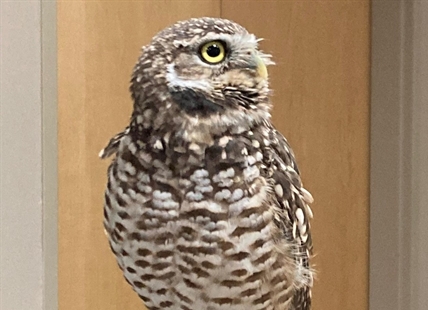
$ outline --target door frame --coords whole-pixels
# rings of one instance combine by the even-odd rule
[[[428,108],[428,87],[423,87],[428,77],[428,37],[424,31],[428,26],[428,2],[413,0],[386,1],[372,0],[371,104],[370,237],[370,310],[422,310],[428,302],[428,297],[424,290],[428,283],[428,246],[422,241],[428,239],[428,210],[422,202],[427,201],[428,167],[423,167],[423,158],[428,158],[428,135],[419,134],[428,131]],[[40,254],[28,274],[28,260],[13,261],[16,279],[40,279],[42,286],[30,281],[21,281],[39,297],[39,302],[31,308],[37,310],[57,310],[58,299],[57,282],[57,120],[57,85],[56,2],[30,1],[40,9],[28,9],[27,16],[40,21],[40,27],[22,23],[18,16],[23,11],[2,10],[2,21],[16,27],[6,28],[22,32],[41,39],[10,46],[9,53],[16,53],[18,59],[28,55],[20,53],[24,48],[41,51],[32,55],[34,68],[28,68],[39,73],[39,78],[34,81],[39,89],[35,92],[31,88],[20,90],[38,106],[40,114],[33,115],[41,120],[32,124],[31,130],[40,133],[40,140],[33,142],[36,146],[13,157],[7,157],[7,149],[1,149],[0,154],[4,164],[13,165],[37,159],[41,165],[29,167],[32,174],[39,177],[39,181],[29,185],[28,191],[33,191],[42,203],[36,206],[28,213],[28,206],[33,203],[19,198],[21,203],[16,206],[29,222],[35,217],[41,219],[40,225],[23,226],[26,221],[14,222],[14,229],[27,231],[32,239],[21,239],[2,233],[2,242]],[[14,79],[14,63],[2,63],[2,79]],[[5,130],[8,121],[1,117],[2,134],[9,139],[14,132]],[[8,184],[2,182],[0,186],[2,195],[8,199],[11,194]],[[0,265],[2,272],[11,267],[11,261],[2,258]],[[0,217],[1,228],[11,224],[5,217]],[[14,138],[25,144],[26,134]],[[14,305],[20,304],[21,300],[9,300]],[[10,94],[2,94],[2,98],[11,98]],[[10,303],[0,305],[11,308]]]
[[[428,303],[428,296],[425,291],[428,284],[428,244],[423,241],[428,239],[428,210],[423,202],[428,200],[428,133],[428,122],[428,88],[426,84],[428,77],[428,2],[413,0],[386,1],[372,0],[371,106],[371,157],[370,180],[370,288],[369,301],[371,310],[425,310]]]

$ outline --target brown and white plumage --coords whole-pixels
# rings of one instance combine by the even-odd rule
[[[313,215],[308,205],[313,198],[302,186],[293,153],[286,140],[271,124],[269,111],[271,107],[265,65],[271,63],[268,56],[257,50],[257,39],[240,26],[228,20],[209,18],[200,18],[177,23],[161,32],[143,50],[133,73],[131,86],[134,108],[129,127],[112,139],[100,156],[104,158],[115,153],[115,157],[108,171],[108,184],[105,196],[105,225],[111,246],[126,279],[142,299],[149,310],[163,309],[238,310],[309,310],[311,303],[312,272],[309,265],[312,245],[309,220]],[[217,56],[220,48],[224,48],[224,57]]]

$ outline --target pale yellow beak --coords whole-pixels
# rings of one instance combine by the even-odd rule
[[[259,76],[263,78],[263,79],[267,79],[268,77],[268,73],[267,68],[264,62],[260,56],[256,55],[254,57],[256,63],[257,69],[256,69]]]

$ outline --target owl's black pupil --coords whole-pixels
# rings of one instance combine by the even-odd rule
[[[220,47],[216,44],[212,44],[207,48],[206,53],[211,57],[216,57],[220,55],[221,51]]]

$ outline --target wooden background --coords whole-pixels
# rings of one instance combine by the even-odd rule
[[[210,1],[107,1],[58,1],[59,133],[59,310],[112,310],[145,309],[123,278],[109,249],[102,225],[103,193],[108,162],[99,160],[97,154],[109,138],[127,125],[131,109],[131,102],[128,90],[130,74],[141,48],[157,32],[175,21],[197,16],[221,16],[238,22],[257,35],[266,39],[261,45],[264,50],[273,54],[277,66],[269,68],[274,96],[273,122],[288,138],[296,153],[305,185],[315,196],[313,229],[316,257],[314,261],[317,274],[314,292],[314,310],[368,310],[368,219],[369,197],[369,56],[370,4],[368,0],[354,1],[291,0],[265,1],[216,0]]]

